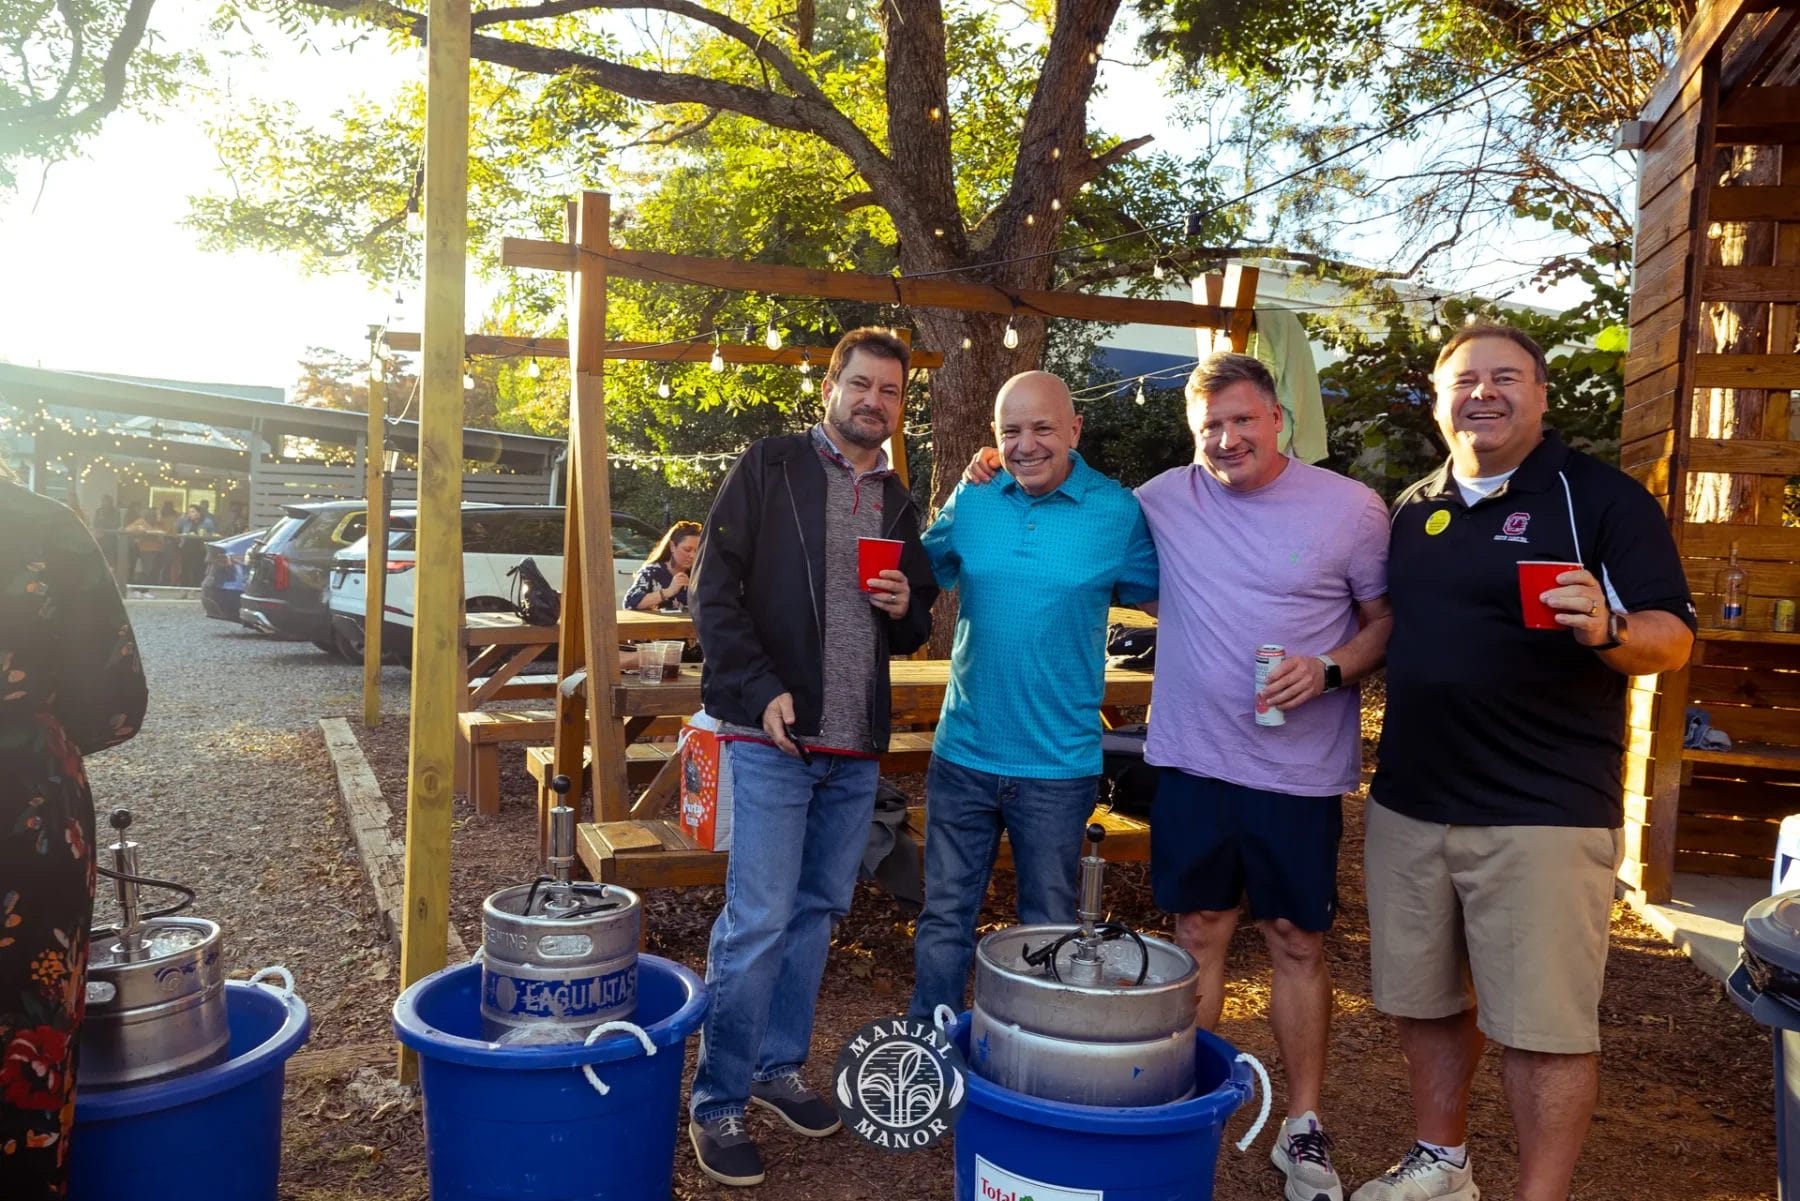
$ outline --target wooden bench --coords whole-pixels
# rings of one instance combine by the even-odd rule
[[[522,742],[542,742],[554,737],[556,725],[554,709],[533,709],[513,710],[472,710],[458,714],[459,747],[463,784],[478,813],[493,814],[500,810],[499,753],[503,745]],[[642,720],[631,732],[631,737],[667,737],[679,732],[680,719]],[[640,751],[636,761],[650,765],[641,779],[653,777],[667,757],[666,751],[652,756]]]
[[[697,846],[674,821],[653,819],[579,825],[577,832],[577,852],[593,879],[633,888],[682,887],[723,883],[730,853],[709,851]],[[1101,852],[1110,862],[1143,861],[1149,858],[1150,828],[1147,822],[1104,808],[1096,808],[1089,821],[1102,823],[1108,833]],[[921,806],[909,809],[907,827],[921,847],[924,841],[925,811]],[[1011,866],[1010,847],[1003,835],[996,863]]]

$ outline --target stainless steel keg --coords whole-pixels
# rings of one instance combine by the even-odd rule
[[[1104,829],[1095,824],[1087,832],[1095,845],[1082,862],[1080,924],[1011,927],[988,935],[977,945],[969,1062],[977,1074],[1004,1087],[1041,1099],[1108,1107],[1160,1105],[1186,1099],[1195,1089],[1195,989],[1199,970],[1189,953],[1169,942],[1101,921],[1100,894],[1104,863],[1096,851]]]
[[[551,810],[549,874],[532,883],[501,889],[484,901],[481,1009],[484,1038],[499,1042],[545,1042],[578,1041],[603,1022],[630,1018],[635,1011],[637,992],[637,958],[642,908],[637,894],[617,886],[572,881],[574,813],[562,804]],[[568,789],[567,778],[559,776],[552,782],[559,792]]]
[[[190,1072],[226,1060],[229,1040],[221,930],[217,923],[203,918],[140,914],[139,889],[144,883],[190,891],[138,875],[138,844],[123,837],[132,815],[122,808],[113,812],[109,822],[120,835],[110,849],[121,919],[114,929],[92,931],[78,1074],[81,1088],[132,1085]]]

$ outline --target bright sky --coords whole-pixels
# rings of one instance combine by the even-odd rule
[[[202,127],[209,103],[185,104],[156,123],[131,115],[110,119],[83,159],[53,165],[39,196],[37,175],[26,171],[19,194],[0,198],[0,259],[9,285],[0,289],[0,359],[27,365],[217,382],[293,386],[298,360],[312,345],[361,354],[369,322],[416,329],[420,311],[416,288],[397,309],[392,292],[372,292],[351,274],[308,278],[283,257],[245,252],[202,253],[192,232],[181,226],[189,195],[227,185]],[[354,48],[302,52],[273,32],[261,40],[270,55],[261,62],[238,60],[217,68],[213,84],[219,93],[291,99],[319,117],[354,92],[383,95],[423,69],[416,52],[395,55],[373,38]],[[1180,133],[1160,117],[1169,109],[1154,73],[1109,65],[1095,117],[1100,125],[1125,136],[1153,132],[1161,149],[1177,149]],[[153,25],[175,46],[193,45],[207,5],[158,5]],[[1119,34],[1114,53],[1129,55],[1129,35]],[[472,280],[471,311],[480,302]]]
[[[130,114],[109,119],[83,159],[52,165],[40,199],[36,175],[25,170],[19,195],[0,199],[0,259],[9,285],[0,289],[0,358],[27,365],[185,379],[292,387],[301,355],[314,344],[359,354],[366,345],[367,324],[392,318],[406,326],[406,310],[394,311],[392,292],[374,293],[352,275],[305,278],[292,263],[272,255],[202,253],[193,232],[181,227],[189,195],[226,184],[201,124],[209,108],[204,102],[181,106],[155,123]],[[393,57],[379,41],[305,60],[278,34],[262,39],[271,56],[261,63],[236,60],[212,82],[235,93],[292,99],[321,114],[354,90],[381,94],[418,67],[416,55]],[[153,23],[175,46],[192,45],[207,5],[158,5]]]

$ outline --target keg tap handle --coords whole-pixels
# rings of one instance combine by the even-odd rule
[[[545,907],[547,913],[571,909],[576,903],[572,888],[574,855],[575,811],[568,803],[568,795],[573,786],[569,776],[558,774],[549,783],[558,800],[549,812],[549,841],[546,872],[552,881]]]
[[[138,858],[139,844],[126,838],[126,832],[133,820],[133,816],[128,809],[116,808],[109,814],[108,823],[117,833],[117,838],[110,847],[115,875],[114,887],[120,913],[115,929],[120,936],[120,947],[127,960],[142,957],[143,942],[138,933],[141,923]]]
[[[1080,934],[1075,959],[1085,962],[1092,962],[1098,958],[1099,937],[1095,928],[1104,916],[1102,897],[1105,868],[1105,861],[1099,854],[1100,845],[1106,834],[1105,828],[1098,822],[1088,825],[1086,832],[1090,852],[1080,860],[1078,911]]]

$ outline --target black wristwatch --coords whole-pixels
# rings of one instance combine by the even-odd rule
[[[1323,664],[1325,671],[1323,692],[1330,693],[1338,690],[1343,686],[1341,667],[1327,655],[1319,655],[1315,657]]]
[[[1628,615],[1615,611],[1609,610],[1607,629],[1607,641],[1590,648],[1597,652],[1608,651],[1622,647],[1629,639]]]

